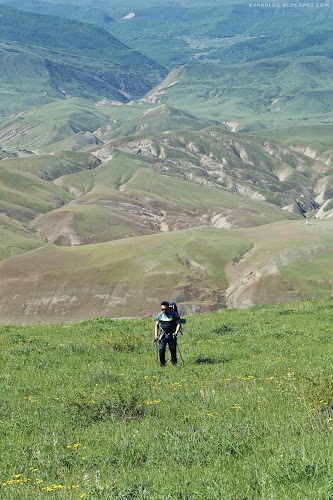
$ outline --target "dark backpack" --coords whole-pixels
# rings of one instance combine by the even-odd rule
[[[172,311],[173,310],[178,313],[178,311],[177,306],[175,302],[169,301],[169,307]]]
[[[179,315],[177,305],[175,302],[169,301],[169,308],[174,311],[178,313]],[[181,324],[181,328],[180,330],[182,334],[182,324],[184,324],[186,323],[186,319],[180,317]]]

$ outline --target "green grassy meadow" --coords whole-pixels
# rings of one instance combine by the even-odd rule
[[[182,359],[175,368],[168,362],[164,370],[158,366],[156,346],[153,342],[154,310],[150,318],[129,320],[94,319],[80,323],[31,326],[0,326],[1,369],[1,420],[0,495],[2,499],[58,498],[173,499],[331,499],[333,494],[332,475],[333,390],[332,373],[332,326],[333,298],[301,301],[272,307],[260,306],[244,310],[234,309],[189,316],[179,343]]]

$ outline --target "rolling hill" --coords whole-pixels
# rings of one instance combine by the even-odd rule
[[[113,129],[104,133],[102,128],[100,137],[105,141],[113,138],[125,136],[131,136],[137,133],[158,132],[164,132],[170,130],[201,130],[211,125],[216,122],[202,120],[193,115],[184,111],[165,104],[162,104],[156,107],[151,107],[137,116],[119,122],[119,126],[113,126]]]
[[[146,315],[164,289],[173,290],[176,299],[188,313],[228,307],[243,307],[264,302],[272,303],[331,293],[332,279],[329,273],[331,252],[332,230],[330,222],[317,222],[305,225],[295,204],[293,214],[278,208],[297,197],[308,210],[318,189],[329,190],[330,167],[267,139],[229,132],[218,127],[210,127],[197,131],[176,131],[136,134],[111,140],[86,152],[70,152],[51,155],[30,155],[2,160],[0,170],[5,188],[6,209],[12,219],[31,221],[24,235],[18,235],[18,221],[15,235],[25,237],[25,245],[15,241],[13,255],[3,248],[4,263],[0,265],[1,317],[5,322],[64,321],[99,315],[126,316]],[[45,190],[44,198],[35,195],[37,187]],[[15,302],[6,298],[13,297],[15,289]],[[99,135],[103,141],[103,126]],[[55,201],[63,206],[51,206]]]
[[[51,152],[57,151],[56,143],[69,139],[77,134],[84,133],[87,138],[87,145],[94,145],[98,144],[98,138],[93,136],[93,132],[103,125],[107,125],[110,121],[109,117],[101,111],[101,108],[86,100],[78,98],[74,98],[63,101],[56,102],[36,107],[33,109],[11,115],[4,118],[0,119],[0,143],[19,152],[22,151],[33,153],[43,153],[49,145]],[[93,139],[92,144],[89,141]]]
[[[39,321],[62,322],[98,316],[121,317],[150,315],[167,291],[182,306],[183,314],[216,310],[228,305],[243,307],[256,304],[284,302],[306,297],[331,295],[333,278],[332,253],[333,238],[332,225],[327,222],[318,222],[314,225],[306,225],[301,221],[288,221],[254,228],[233,230],[229,229],[205,228],[192,229],[119,240],[111,242],[72,248],[49,246],[0,262],[0,302],[1,322],[34,323]]]
[[[333,123],[326,123],[309,124],[307,123],[301,124],[292,124],[263,130],[251,133],[251,135],[262,137],[273,138],[279,142],[297,151],[302,152],[311,158],[319,160],[328,165],[332,165],[333,133]]]
[[[41,247],[45,244],[45,240],[39,235],[25,224],[18,221],[0,212],[0,261],[35,249]]]
[[[160,105],[148,103],[144,100],[132,102],[125,106],[118,102],[103,100],[95,103],[79,98],[71,98],[66,100],[41,106],[0,119],[0,143],[10,151],[18,153],[52,153],[56,151],[82,151],[91,149],[113,138],[146,132],[162,132],[170,130],[200,130],[216,123],[216,121],[205,121],[186,112],[164,104]],[[117,119],[113,116],[118,108]]]
[[[20,172],[14,169],[3,167],[0,170],[0,209],[1,213],[6,215],[10,218],[24,222],[27,222],[41,213],[46,212],[59,207],[63,205],[74,197],[59,187],[28,173]]]
[[[331,167],[280,145],[272,140],[259,139],[249,135],[229,132],[217,127],[210,127],[198,132],[166,132],[162,135],[152,134],[136,135],[113,140],[98,148],[95,153],[98,158],[105,161],[118,150],[148,159],[160,173],[178,177],[209,186],[219,186],[257,200],[264,200],[286,208],[295,199],[302,197],[305,204],[319,194],[315,185],[318,180],[331,173]]]
[[[86,152],[58,152],[54,154],[31,154],[22,158],[10,158],[1,162],[3,172],[29,173],[44,180],[49,180],[75,197],[57,208],[30,212],[31,226],[50,242],[66,246],[96,243],[121,238],[206,225],[218,227],[248,227],[305,215],[324,206],[320,217],[327,217],[330,213],[332,167],[270,140],[227,131],[221,127],[207,127],[208,123],[166,105],[154,106],[142,114],[115,124],[97,107],[83,101],[72,99],[57,108],[53,114],[54,122],[46,120],[54,104],[38,109],[39,115],[30,111],[13,117],[11,124],[3,129],[2,136],[12,146],[31,146],[54,150],[68,143],[68,139],[59,142],[59,134],[53,124],[63,122],[64,136],[72,134],[74,145],[76,137],[83,138],[81,129],[89,124],[84,123],[85,113],[89,109],[92,122],[89,136],[96,139],[80,145]],[[25,220],[16,206],[16,212],[8,207],[8,213],[20,220]],[[94,131],[94,125],[107,124]],[[137,132],[124,138],[124,132]],[[119,134],[119,138],[107,140]]]
[[[38,155],[28,154],[16,157],[7,158],[2,161],[1,168],[7,167],[10,172],[19,171],[29,173],[48,181],[52,181],[64,175],[69,174],[87,169],[92,169],[97,167],[100,163],[96,156],[85,152],[76,152],[65,151],[61,152],[57,152],[51,155]]]
[[[78,198],[63,208],[38,217],[30,224],[51,242],[68,245],[86,244],[142,234],[151,234],[155,232],[165,232],[204,225],[212,225],[218,227],[240,227],[263,224],[271,220],[291,219],[300,217],[281,210],[274,206],[247,198],[220,188],[216,185],[199,182],[195,183],[159,172],[158,164],[139,158],[135,155],[116,153],[113,158],[93,170],[61,177],[55,183],[61,187],[77,194]]]

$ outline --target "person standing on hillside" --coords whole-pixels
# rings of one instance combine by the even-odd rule
[[[171,354],[171,363],[176,366],[177,362],[177,336],[181,326],[180,314],[169,307],[169,302],[163,301],[161,304],[161,312],[157,316],[155,326],[155,342],[159,341],[159,352],[160,366],[165,366],[166,362],[165,357],[167,343]]]

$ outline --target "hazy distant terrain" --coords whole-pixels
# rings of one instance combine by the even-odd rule
[[[187,1],[157,2],[86,2],[69,3],[16,0],[0,7],[1,110],[0,115],[0,278],[1,288],[0,313],[2,321],[55,321],[99,316],[146,316],[166,290],[188,312],[209,311],[223,307],[240,307],[331,294],[333,187],[333,85],[331,7],[294,10],[251,8],[248,3]]]

